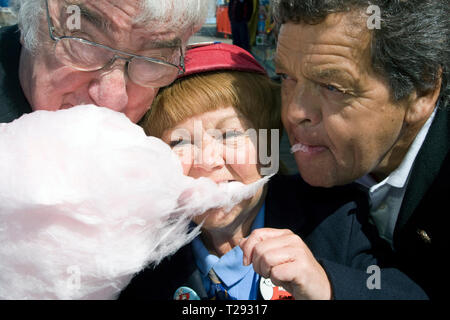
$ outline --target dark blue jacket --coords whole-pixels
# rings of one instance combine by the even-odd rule
[[[25,113],[31,113],[31,108],[22,90],[19,80],[19,65],[20,55],[22,47],[20,43],[20,34],[17,26],[0,28],[0,123],[8,123],[20,117]]]
[[[449,199],[450,193],[450,106],[441,106],[438,110],[424,142],[417,156],[412,169],[406,191],[395,228],[393,243],[398,266],[421,286],[432,299],[447,299],[449,295],[450,281],[447,275],[447,264],[443,262],[443,255],[447,255],[450,251],[450,241],[448,237],[448,229],[450,225],[450,203]]]

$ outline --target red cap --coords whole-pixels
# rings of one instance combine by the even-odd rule
[[[189,46],[185,56],[185,73],[177,77],[180,78],[195,74],[214,71],[225,70],[233,70],[238,71],[253,72],[267,75],[265,70],[249,52],[237,46],[224,43],[213,43],[209,44],[201,44]]]

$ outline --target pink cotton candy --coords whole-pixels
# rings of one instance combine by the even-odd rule
[[[36,111],[9,124],[0,124],[0,299],[114,299],[129,282],[134,274],[149,264],[155,264],[168,255],[172,254],[198,234],[198,230],[187,231],[191,217],[214,207],[230,208],[244,199],[253,196],[268,178],[247,186],[240,183],[217,185],[207,178],[193,179],[183,175],[179,159],[165,143],[158,139],[146,136],[140,127],[130,122],[123,114],[108,109],[89,105],[54,112]]]

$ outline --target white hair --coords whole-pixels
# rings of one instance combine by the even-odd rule
[[[13,0],[9,2],[13,11],[16,15],[18,21],[25,47],[31,50],[37,47],[38,43],[38,36],[40,19],[44,12],[44,8],[43,1],[39,0]]]
[[[141,13],[136,18],[136,22],[140,24],[151,23],[152,28],[157,28],[165,26],[172,30],[194,33],[201,27],[206,18],[210,1],[206,0],[141,0]],[[25,47],[32,51],[37,48],[39,43],[38,38],[39,27],[43,17],[45,16],[45,6],[43,0],[12,0],[10,5],[17,17],[19,26]]]

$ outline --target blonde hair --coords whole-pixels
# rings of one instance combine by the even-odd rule
[[[231,106],[248,121],[248,127],[256,130],[265,129],[281,129],[281,116],[280,87],[264,75],[253,73],[234,71],[216,72],[193,75],[178,80],[168,87],[162,89],[155,99],[150,110],[140,123],[147,135],[162,137],[164,132],[190,117],[207,112]]]

